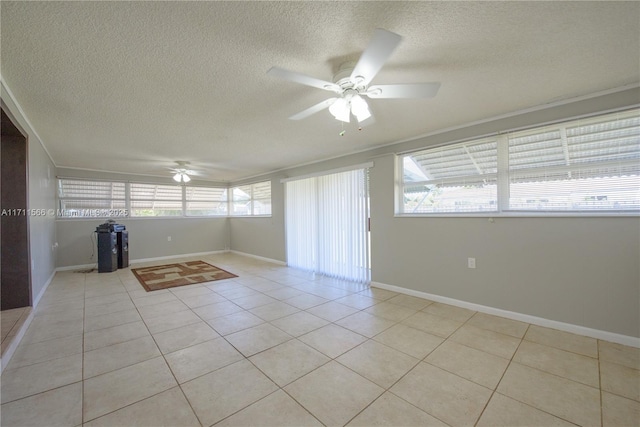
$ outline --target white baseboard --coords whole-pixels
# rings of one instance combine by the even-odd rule
[[[38,295],[33,299],[32,304],[34,310],[37,306],[39,302],[49,286],[53,279],[57,270],[55,269],[54,269],[51,274],[47,281],[45,283]]]
[[[97,263],[91,263],[93,264],[88,264],[69,266],[57,267],[55,272],[62,271],[83,270],[91,268],[97,268]]]
[[[640,348],[640,338],[615,333],[562,322],[491,307],[424,292],[378,282],[370,282],[371,286],[413,296],[472,310],[484,313],[532,324],[590,337],[633,347]]]
[[[182,258],[201,256],[224,253],[229,252],[228,250],[218,250],[216,251],[212,251],[193,253],[172,255],[166,256],[149,258],[139,259],[134,259],[130,260],[130,264],[144,263],[149,262]],[[92,268],[97,268],[97,263],[93,263],[89,264],[86,264],[70,266],[57,267],[55,271],[63,271],[78,270]]]
[[[267,262],[268,262],[284,266],[286,266],[286,262],[281,261],[264,257],[252,254],[242,252],[234,250],[230,250],[229,252],[239,255],[249,257]]]
[[[211,251],[195,253],[183,254],[174,255],[158,257],[141,259],[130,260],[130,264],[134,264],[173,259],[182,258],[194,257],[225,253],[229,251],[226,250],[219,250],[215,251]]]

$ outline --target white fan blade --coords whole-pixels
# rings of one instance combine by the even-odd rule
[[[340,91],[340,87],[336,84],[318,79],[299,73],[287,70],[277,67],[272,67],[267,73],[268,75],[290,81],[317,88],[336,92]]]
[[[351,80],[360,84],[367,85],[375,76],[389,58],[402,39],[400,35],[381,29],[376,29],[372,39],[360,58],[351,75]]]
[[[370,98],[429,98],[436,95],[440,87],[440,83],[414,83],[412,84],[376,85],[369,87],[365,94]]]
[[[294,115],[288,118],[291,120],[301,120],[327,108],[333,104],[338,98],[330,98],[319,103]]]

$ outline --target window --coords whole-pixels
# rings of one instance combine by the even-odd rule
[[[231,215],[271,215],[271,181],[263,182],[235,187],[231,189],[232,195]]]
[[[482,140],[460,143],[434,149],[428,149],[402,156],[402,200],[400,214],[475,212],[636,212],[640,211],[640,110],[633,110],[616,113],[518,132],[513,132]]]
[[[212,216],[221,215],[226,216],[228,211],[227,192],[227,188],[203,187],[189,187],[185,187],[186,213],[187,216]]]
[[[509,210],[528,210],[579,211],[640,210],[640,120],[639,109],[628,112],[612,114],[593,119],[574,121],[560,126],[509,135],[509,185],[510,191]]]
[[[93,181],[69,179],[59,179],[58,182],[59,217],[74,217],[78,218],[97,217],[105,217],[126,216],[126,202],[125,183],[121,182]]]
[[[95,181],[80,179],[58,178],[58,218],[78,218],[101,217],[107,218],[126,217],[166,217],[227,216],[229,210],[228,187],[207,187],[100,181]],[[246,186],[249,196],[238,204],[246,207],[246,215],[263,215],[271,213],[270,182]]]
[[[403,157],[404,213],[472,212],[496,211],[497,207],[497,140],[477,141],[417,152]]]
[[[182,186],[176,185],[162,185],[135,183],[130,183],[130,198],[131,216],[181,216],[183,213],[183,207]]]

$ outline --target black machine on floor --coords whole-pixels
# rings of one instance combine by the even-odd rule
[[[111,221],[96,226],[98,253],[98,272],[111,272],[115,271],[119,268],[125,268],[129,266],[129,258],[128,233],[125,226]]]

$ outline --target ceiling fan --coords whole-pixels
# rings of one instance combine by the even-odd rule
[[[188,183],[191,179],[189,175],[195,175],[195,172],[185,167],[191,163],[187,161],[176,161],[177,167],[170,170],[175,173],[172,178],[177,182],[180,183]]]
[[[376,29],[372,39],[362,54],[357,63],[345,63],[339,69],[332,82],[322,80],[299,73],[273,66],[266,74],[275,77],[332,92],[338,95],[321,102],[290,117],[291,120],[300,120],[308,117],[327,108],[336,119],[345,122],[350,122],[350,116],[354,115],[359,123],[373,119],[367,103],[363,96],[374,99],[379,98],[427,98],[435,96],[439,89],[441,83],[420,83],[377,85],[368,86],[403,39],[399,35],[383,29]]]

